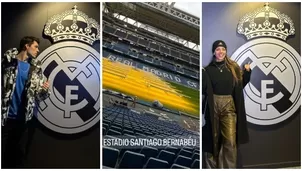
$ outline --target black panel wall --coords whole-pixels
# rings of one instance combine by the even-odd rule
[[[35,118],[33,121],[33,126],[26,135],[23,140],[30,139],[29,143],[26,149],[28,149],[27,159],[24,164],[24,167],[29,168],[100,168],[100,135],[99,122],[97,123],[91,128],[85,131],[74,135],[62,134],[57,133],[50,130],[44,126]],[[59,14],[67,10],[69,10],[75,5],[77,5],[77,9],[87,14],[91,18],[95,19],[100,25],[100,3],[69,3],[2,3],[2,45],[1,43],[2,54],[9,48],[18,47],[22,37],[27,36],[34,36],[40,38],[40,53],[52,45],[52,44],[49,38],[43,35],[43,30],[47,20],[54,15]],[[93,47],[100,54],[100,41],[96,41]]]
[[[277,124],[267,125],[248,124],[250,138],[250,142],[241,146],[239,153],[240,163],[242,167],[255,168],[279,167],[294,166],[300,166],[301,156],[300,151],[301,153],[301,123],[300,106],[299,109],[290,117],[284,121]],[[212,45],[215,40],[224,40],[227,45],[227,51],[229,57],[241,46],[248,42],[246,37],[237,33],[237,28],[240,18],[246,14],[252,12],[258,8],[263,7],[265,3],[202,3],[202,63],[203,67],[207,66],[212,60]],[[301,53],[301,7],[300,3],[269,3],[269,6],[285,14],[291,18],[294,24],[295,30],[295,35],[287,38],[286,43],[298,52],[300,59]],[[256,75],[252,75],[252,77],[256,77]],[[285,105],[281,103],[280,106]]]

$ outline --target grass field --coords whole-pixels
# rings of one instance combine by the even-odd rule
[[[126,94],[132,96],[137,96],[139,100],[149,103],[151,103],[155,100],[159,100],[166,108],[186,113],[190,115],[199,117],[199,91],[194,89],[189,88],[179,84],[173,82],[169,82],[151,73],[138,69],[133,68],[130,66],[117,62],[113,62],[103,58],[103,88],[112,90]]]
[[[182,92],[183,95],[190,97],[191,98],[185,98],[192,104],[196,110],[197,111],[199,111],[200,106],[199,105],[200,101],[199,96],[199,91],[194,89],[189,88],[181,85],[177,84],[176,83],[167,81],[169,83],[176,89],[181,92]],[[135,96],[136,94],[123,91],[120,89],[109,87],[103,85],[103,88],[107,89],[111,89],[111,90],[123,93],[125,93],[131,96]],[[199,117],[199,112],[188,112],[188,114]],[[165,107],[176,110],[179,110],[179,108],[175,108],[175,106],[171,106],[166,104]],[[184,112],[186,112],[185,110]]]
[[[194,108],[196,108],[196,111],[199,111],[200,105],[199,106],[200,100],[199,92],[198,90],[189,88],[176,83],[167,81],[169,83],[175,88],[180,91],[181,91],[183,95],[190,97],[191,98],[186,98],[190,103],[194,105]],[[195,113],[190,113],[188,114],[193,114],[195,116],[199,116],[199,112]]]

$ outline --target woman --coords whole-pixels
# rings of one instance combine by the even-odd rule
[[[227,47],[224,41],[218,40],[213,43],[212,51],[213,53],[213,61],[205,68],[210,80],[213,92],[213,113],[211,114],[206,122],[211,122],[211,130],[213,148],[212,153],[206,153],[205,158],[206,166],[209,168],[236,168],[237,162],[237,145],[249,142],[248,141],[248,134],[243,94],[243,87],[249,82],[251,73],[250,65],[246,64],[244,67],[244,71],[241,70],[237,63],[231,60],[227,55]]]
[[[212,168],[208,166],[207,166],[205,158],[206,158],[212,154],[213,154],[213,140],[211,128],[211,123],[210,116],[214,114],[213,92],[210,79],[205,69],[203,67],[202,69],[202,117],[203,121],[202,128],[202,156],[203,154],[202,161],[202,168]]]

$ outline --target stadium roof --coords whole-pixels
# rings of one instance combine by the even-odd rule
[[[174,8],[176,8],[183,11],[188,13],[198,18],[200,18],[201,7],[201,3],[199,2],[177,2],[174,4]],[[170,1],[169,4],[172,4]]]
[[[198,13],[196,9],[197,8],[193,8],[191,3],[172,3],[150,2],[146,2],[142,3],[106,3],[108,8],[109,12],[114,13],[120,13],[119,14],[133,19],[137,21],[154,27],[164,31],[178,36],[182,38],[187,41],[192,42],[199,45],[199,26],[200,20],[198,16],[197,18]],[[200,10],[200,3],[198,3],[193,6],[198,6]]]

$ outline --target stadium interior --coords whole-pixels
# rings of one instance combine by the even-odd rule
[[[199,138],[199,66],[199,18],[173,7],[173,3],[145,2],[147,3],[103,3],[103,31],[102,43],[103,61],[103,112],[102,116],[103,120],[102,127],[103,139],[119,139],[119,137],[137,138],[139,137],[148,138],[197,139],[197,144],[193,147],[179,147],[167,146],[158,148],[147,146],[136,148],[115,148],[103,146],[103,168],[199,168],[199,155],[200,151]]]

